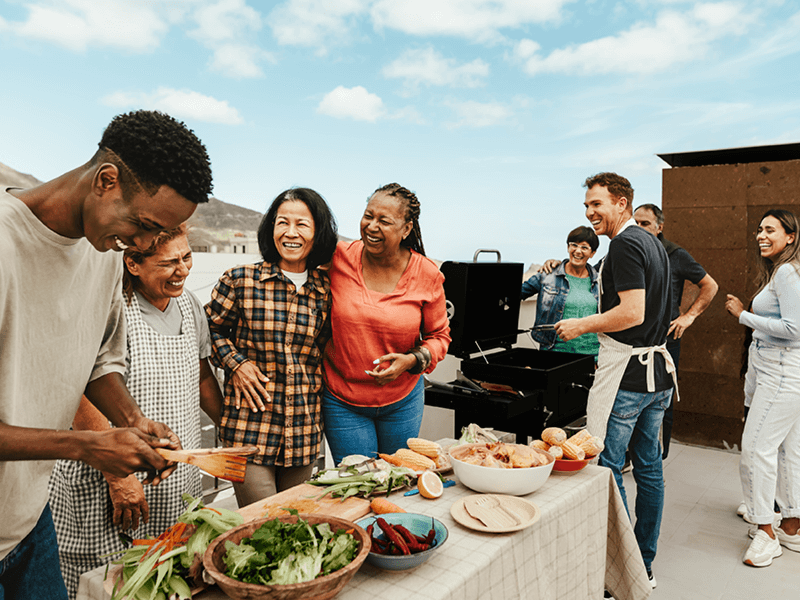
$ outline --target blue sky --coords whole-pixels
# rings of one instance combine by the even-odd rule
[[[262,211],[276,194],[291,186],[309,186],[320,192],[334,209],[343,236],[358,237],[358,222],[367,197],[376,187],[395,180],[418,193],[422,206],[422,231],[428,254],[439,259],[470,260],[475,248],[498,248],[504,259],[528,263],[565,255],[567,231],[584,223],[582,181],[589,175],[610,169],[629,177],[636,191],[635,204],[661,201],[661,172],[667,166],[655,154],[800,141],[800,7],[797,2],[774,0],[699,2],[675,0],[592,1],[546,0],[289,0],[281,3],[234,0],[8,0],[0,3],[0,71],[6,88],[0,96],[0,162],[45,181],[79,165],[92,156],[103,128],[115,114],[138,108],[161,109],[186,122],[208,146],[218,199]]]

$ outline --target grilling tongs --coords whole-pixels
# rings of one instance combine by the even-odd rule
[[[254,454],[259,450],[256,446],[234,447],[188,450],[174,450],[162,448],[155,449],[166,460],[191,464],[196,466],[213,476],[222,479],[238,483],[243,483],[244,479],[247,461],[246,456]]]

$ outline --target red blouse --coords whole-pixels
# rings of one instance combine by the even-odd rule
[[[400,400],[409,394],[420,377],[406,372],[393,381],[383,386],[378,386],[366,372],[375,368],[373,361],[386,353],[405,353],[415,346],[422,345],[430,351],[432,360],[426,372],[430,372],[446,354],[450,341],[443,286],[444,277],[433,261],[413,251],[408,265],[393,292],[384,294],[367,289],[363,277],[361,260],[363,243],[359,240],[350,243],[340,242],[334,255],[330,272],[332,299],[331,317],[332,337],[326,347],[323,365],[323,376],[328,390],[339,399],[350,404],[362,406],[384,406]]]

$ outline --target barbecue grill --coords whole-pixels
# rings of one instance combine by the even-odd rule
[[[461,359],[461,368],[455,381],[444,383],[429,380],[424,402],[429,405],[453,409],[455,413],[455,437],[459,437],[461,428],[473,422],[516,434],[517,443],[527,443],[527,436],[539,437],[543,428],[550,426],[565,426],[585,415],[587,399],[595,368],[594,356],[538,350],[515,346],[519,331],[520,297],[524,269],[522,263],[502,262],[499,250],[477,250],[471,262],[446,261],[441,265],[452,341],[447,352]],[[496,262],[477,261],[481,253],[496,254]]]

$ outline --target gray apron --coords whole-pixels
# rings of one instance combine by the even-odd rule
[[[608,420],[621,382],[631,357],[638,356],[640,362],[647,367],[647,392],[655,392],[654,373],[654,354],[661,353],[665,359],[667,372],[673,377],[676,399],[679,399],[676,370],[671,356],[666,349],[666,344],[650,347],[634,347],[615,340],[604,333],[598,333],[598,339],[600,346],[598,357],[598,365],[593,384],[590,390],[587,402],[587,429],[593,435],[605,439]],[[602,284],[604,261],[602,261],[598,275],[599,288],[598,301],[598,312],[601,312]],[[632,218],[623,227],[617,235],[630,226],[637,226]]]
[[[182,335],[164,336],[155,331],[142,320],[136,294],[124,308],[126,322],[130,370],[127,387],[143,412],[150,419],[167,424],[178,436],[184,448],[196,448],[200,446],[199,356],[194,318],[188,295],[181,295],[177,300],[182,318]],[[112,523],[113,505],[110,498],[108,485],[101,472],[80,461],[58,460],[50,480],[50,499],[58,540],[62,572],[70,594],[74,597],[80,575],[113,559],[102,555],[121,551],[124,547],[118,536],[123,531]],[[140,522],[139,529],[124,532],[134,538],[155,537],[171,526],[185,509],[180,496],[184,491],[196,497],[202,493],[201,475],[198,468],[180,463],[176,471],[157,486],[143,486],[150,513],[149,523]],[[141,481],[146,474],[136,474]]]

